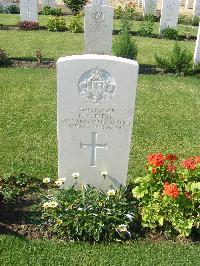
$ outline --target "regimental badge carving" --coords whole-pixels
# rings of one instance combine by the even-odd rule
[[[88,102],[96,104],[101,104],[106,102],[110,100],[114,96],[116,89],[116,83],[113,77],[106,71],[97,67],[94,68],[84,73],[79,80],[78,87],[79,93],[82,99]]]
[[[96,24],[100,24],[104,23],[105,19],[104,12],[102,11],[95,11],[92,15],[93,18]]]

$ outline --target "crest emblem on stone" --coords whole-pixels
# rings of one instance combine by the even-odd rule
[[[114,96],[116,89],[116,83],[113,77],[105,70],[96,67],[92,69],[87,71],[80,77],[78,85],[78,89],[80,97],[84,100],[91,103],[97,104],[101,104],[106,102],[110,100]]]
[[[94,19],[96,24],[102,24],[104,21],[104,15],[103,11],[97,11],[93,13],[93,19]]]

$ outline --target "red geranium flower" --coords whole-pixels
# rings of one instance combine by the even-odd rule
[[[164,163],[164,158],[162,153],[155,153],[157,154],[152,154],[147,156],[148,163],[153,166],[156,167],[161,167]]]
[[[164,185],[164,194],[173,198],[177,198],[178,197],[180,193],[176,184],[174,183],[170,184],[167,182],[165,182]]]
[[[177,156],[174,154],[167,154],[166,156],[166,160],[171,161],[176,161],[177,160]]]
[[[195,162],[198,163],[200,163],[200,156],[196,156],[195,158]]]
[[[153,175],[154,174],[157,172],[156,168],[153,168],[152,171]]]
[[[172,164],[168,164],[170,165],[167,165],[167,172],[175,172],[176,170],[176,166]]]
[[[192,157],[191,157],[187,159],[182,161],[182,166],[187,169],[193,170],[196,169],[196,162],[194,158]]]

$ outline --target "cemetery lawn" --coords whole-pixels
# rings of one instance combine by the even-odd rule
[[[196,266],[200,265],[199,260],[199,245],[191,244],[177,244],[171,242],[159,243],[147,243],[147,242],[127,244],[97,245],[90,245],[86,243],[68,243],[52,241],[32,240],[27,240],[22,237],[6,236],[1,235],[0,238],[0,262],[1,266],[28,265],[40,266],[51,265],[85,265],[83,266],[91,265],[102,266],[100,265],[115,266],[124,265],[128,266],[137,265],[135,266],[143,265],[141,266],[158,265],[172,265],[177,266],[179,265]]]
[[[56,178],[57,168],[56,119],[56,74],[54,69],[46,69],[0,68],[0,97],[1,112],[0,121],[1,125],[0,132],[1,143],[0,156],[0,175],[11,171],[24,172],[31,175],[42,177],[48,176]],[[200,130],[200,114],[198,110],[200,109],[200,93],[199,86],[200,80],[196,77],[183,77],[152,75],[140,75],[138,85],[132,147],[130,159],[129,174],[129,179],[139,176],[145,172],[146,155],[153,152],[175,153],[181,158],[188,156],[199,154]]]

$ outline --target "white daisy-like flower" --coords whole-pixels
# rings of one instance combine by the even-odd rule
[[[44,178],[42,182],[45,184],[50,183],[51,179],[50,181],[50,178],[46,177],[47,178]]]
[[[43,203],[42,207],[45,209],[49,208],[50,206],[49,202],[44,202],[46,203]]]
[[[72,177],[75,178],[77,178],[81,175],[77,172],[73,172],[75,173],[72,173]]]
[[[118,226],[117,229],[119,232],[127,232],[127,226],[123,224],[122,224]]]
[[[59,179],[55,181],[55,183],[57,186],[61,186],[65,181],[67,179],[63,178],[59,178]]]
[[[49,201],[50,208],[56,208],[58,205],[59,204],[55,201],[51,201],[50,203]]]
[[[124,215],[130,220],[134,219],[132,218],[134,217],[130,214],[128,214]]]
[[[101,174],[104,178],[105,177],[108,175],[108,172],[106,171],[102,171]]]
[[[110,189],[107,193],[108,196],[114,196],[116,193],[114,189]]]

